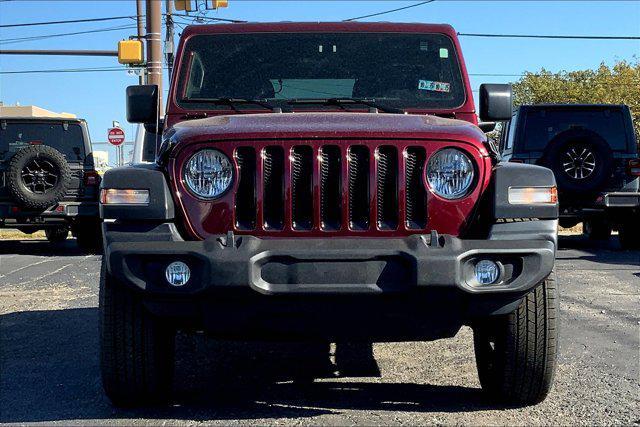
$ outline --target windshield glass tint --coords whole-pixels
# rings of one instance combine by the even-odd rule
[[[61,123],[14,123],[8,122],[5,128],[0,127],[0,159],[7,160],[13,156],[17,151],[24,147],[34,144],[39,144],[51,146],[62,153],[68,161],[83,161],[85,156],[84,147],[84,139],[81,126],[77,124],[69,124],[66,131]]]
[[[185,108],[229,108],[229,105],[209,105],[203,100],[219,98],[264,99],[272,101],[298,99],[359,98],[372,99],[393,107],[439,109],[460,107],[466,98],[457,56],[451,39],[442,34],[324,33],[289,33],[263,34],[204,35],[194,36],[187,41],[177,96],[178,103]],[[243,105],[242,108],[255,108],[255,105]]]
[[[624,119],[621,111],[614,109],[578,110],[569,109],[565,110],[557,109],[528,110],[524,124],[524,132],[525,149],[532,151],[544,151],[548,143],[561,133],[573,129],[588,129],[600,135],[610,146],[614,150],[626,150],[627,144]]]

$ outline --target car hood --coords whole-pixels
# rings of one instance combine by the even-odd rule
[[[180,122],[168,130],[168,136],[175,142],[201,142],[209,140],[249,139],[278,139],[287,138],[314,139],[325,138],[329,139],[352,138],[383,139],[428,139],[464,141],[482,145],[486,140],[486,136],[476,125],[465,121],[428,115],[389,114],[373,113],[268,113],[266,114],[241,114],[220,116]]]

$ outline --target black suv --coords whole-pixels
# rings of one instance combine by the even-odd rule
[[[640,244],[640,194],[639,190],[640,174],[640,159],[630,111],[626,105],[525,105],[518,108],[502,134],[500,148],[503,160],[546,166],[554,171],[558,187],[560,206],[560,226],[571,227],[583,221],[585,234],[594,239],[608,239],[613,228],[618,228],[621,245],[625,248],[638,248]]]
[[[92,249],[98,247],[101,243],[98,209],[98,191],[100,177],[95,170],[88,130],[86,122],[80,119],[52,118],[0,118],[0,227],[16,228],[28,234],[44,229],[47,237],[51,242],[65,240],[71,230],[81,247]]]

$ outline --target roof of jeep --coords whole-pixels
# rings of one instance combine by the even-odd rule
[[[522,105],[518,108],[533,109],[577,109],[575,110],[584,109],[600,109],[607,108],[605,109],[620,108],[626,108],[627,106],[623,104],[530,104],[526,105]]]
[[[235,34],[259,32],[354,32],[423,33],[440,33],[445,34],[453,38],[457,38],[457,33],[449,24],[404,23],[382,22],[273,22],[271,23],[230,23],[203,25],[191,25],[186,27],[182,35],[183,39],[196,34],[215,34],[220,33]]]
[[[86,122],[86,120],[81,118],[52,117],[22,117],[4,116],[0,116],[0,120],[11,121],[22,121],[41,122],[45,121],[54,122],[59,122],[63,121],[68,122]]]

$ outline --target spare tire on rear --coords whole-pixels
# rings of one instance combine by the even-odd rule
[[[554,173],[558,187],[560,191],[578,194],[587,194],[596,192],[602,189],[612,171],[613,159],[611,149],[605,140],[595,132],[584,129],[572,129],[561,133],[550,142],[541,164],[551,169]]]
[[[65,158],[60,152],[49,146],[39,145],[32,145],[19,150],[10,160],[7,172],[7,186],[12,196],[17,203],[28,209],[44,209],[58,203],[65,195],[68,189],[71,178],[71,171]]]

